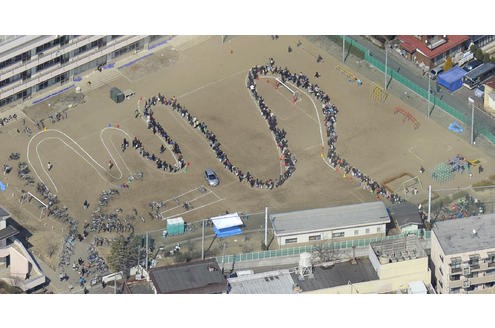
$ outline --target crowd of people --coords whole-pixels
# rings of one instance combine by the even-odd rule
[[[132,140],[132,147],[137,150],[141,156],[155,162],[157,168],[166,172],[177,172],[184,168],[186,164],[179,145],[174,141],[157,120],[153,117],[153,112],[151,107],[157,105],[158,101],[163,97],[159,94],[158,98],[155,96],[149,99],[145,102],[143,114],[148,124],[148,129],[152,130],[153,134],[158,134],[171,148],[176,157],[177,163],[175,164],[171,164],[160,158],[152,152],[146,151],[141,140],[136,137]],[[123,152],[126,150],[129,144],[125,137],[121,146]],[[160,154],[164,153],[166,149],[162,144],[160,148]]]
[[[329,95],[316,84],[312,84],[304,73],[292,73],[288,69],[276,66],[274,60],[270,57],[268,64],[254,66],[249,71],[246,85],[257,104],[260,111],[275,139],[283,161],[284,170],[277,179],[261,179],[254,176],[248,171],[244,171],[232,164],[227,155],[221,148],[221,144],[214,133],[208,128],[205,122],[200,121],[173,97],[168,98],[160,94],[149,99],[145,104],[144,115],[148,121],[148,128],[153,130],[156,135],[157,131],[167,143],[173,146],[174,153],[178,155],[178,166],[172,166],[158,159],[155,154],[150,154],[142,149],[142,144],[136,137],[133,142],[133,147],[139,149],[143,156],[155,161],[161,161],[156,164],[174,173],[185,165],[179,146],[171,139],[161,126],[153,117],[151,106],[160,103],[171,108],[178,113],[194,128],[198,129],[208,141],[209,145],[225,168],[238,177],[240,182],[247,181],[251,187],[272,189],[281,186],[295,171],[296,158],[289,149],[285,130],[278,127],[276,115],[271,111],[265,103],[263,97],[258,94],[256,87],[256,81],[260,75],[270,74],[279,78],[282,83],[290,82],[312,95],[321,102],[328,142],[328,152],[327,157],[332,166],[338,171],[342,171],[345,176],[351,176],[358,180],[363,189],[367,190],[394,203],[398,203],[403,200],[396,194],[391,192],[342,158],[337,154],[335,145],[338,137],[335,129],[338,110],[336,106],[331,103]],[[164,151],[163,145],[160,152]]]
[[[328,138],[328,152],[327,157],[333,167],[339,171],[343,171],[345,176],[351,176],[358,180],[363,189],[368,190],[373,193],[378,197],[382,197],[387,199],[394,203],[398,203],[402,201],[400,196],[387,190],[386,188],[353,166],[347,161],[339,156],[336,151],[337,134],[335,129],[338,110],[336,106],[331,103],[330,98],[317,84],[310,83],[308,77],[302,73],[292,73],[286,67],[282,68],[274,65],[274,60],[270,57],[269,64],[255,67],[250,71],[248,79],[248,85],[256,99],[262,98],[257,95],[256,89],[251,86],[255,84],[255,80],[258,74],[266,75],[270,73],[280,78],[281,82],[284,83],[288,81],[294,84],[299,88],[303,89],[320,101],[322,105],[322,110],[324,118],[324,125],[326,129],[326,134]]]

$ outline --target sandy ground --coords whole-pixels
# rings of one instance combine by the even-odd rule
[[[359,75],[364,83],[359,86],[337,70],[338,60],[329,56],[305,39],[300,47],[296,46],[298,37],[284,36],[274,41],[268,36],[230,37],[223,45],[217,37],[203,37],[177,48],[166,47],[130,67],[119,70],[119,78],[98,88],[85,90],[85,102],[68,111],[68,118],[52,124],[46,121],[47,132],[40,132],[28,119],[26,123],[33,131],[32,137],[15,130],[24,128],[21,120],[1,129],[0,151],[4,163],[18,164],[7,159],[10,152],[21,152],[21,162],[29,158],[30,166],[51,190],[57,190],[58,197],[83,226],[96,206],[98,194],[104,189],[119,188],[120,196],[111,203],[111,209],[122,208],[128,214],[134,207],[145,219],[134,224],[138,232],[166,228],[165,221],[151,220],[147,214],[149,201],[167,200],[164,216],[180,215],[189,222],[233,211],[246,213],[261,212],[266,206],[273,212],[340,205],[376,200],[371,194],[360,189],[357,184],[328,167],[321,156],[322,139],[320,131],[322,117],[319,104],[316,110],[309,96],[301,92],[300,102],[292,104],[289,93],[282,88],[276,89],[264,79],[258,80],[258,90],[279,119],[279,126],[286,130],[290,148],[297,158],[297,171],[283,186],[273,191],[252,189],[227,171],[215,157],[203,136],[169,108],[155,107],[156,117],[165,129],[179,144],[190,167],[185,172],[166,174],[155,169],[151,162],[143,159],[132,148],[123,153],[119,149],[123,136],[136,136],[143,141],[145,148],[158,153],[160,139],[147,130],[144,120],[133,118],[138,99],[151,97],[159,92],[168,96],[177,96],[180,103],[215,132],[233,163],[259,177],[276,178],[280,171],[280,162],[274,140],[244,84],[248,69],[254,65],[266,63],[271,56],[279,66],[286,66],[293,72],[303,72],[312,78],[316,70],[322,75],[317,82],[329,95],[340,110],[337,125],[338,138],[337,149],[341,156],[376,180],[400,190],[400,183],[394,183],[394,178],[404,174],[415,177],[421,165],[428,171],[420,176],[423,187],[430,185],[447,188],[467,185],[483,179],[476,171],[472,179],[459,175],[446,185],[436,185],[427,173],[436,165],[460,153],[469,158],[478,158],[485,164],[485,176],[493,174],[492,159],[433,122],[428,121],[399,99],[390,96],[385,103],[376,103],[370,98],[371,82]],[[24,186],[13,173],[2,177],[2,182],[9,184],[7,191],[0,194],[0,201],[31,234],[29,240],[36,254],[54,265],[58,257],[48,250],[61,246],[64,227],[53,218],[39,219],[38,209],[32,205],[19,206],[18,197],[21,189],[34,191],[31,186]],[[222,183],[204,195],[195,191],[200,185],[206,185],[201,172],[211,166],[218,174]],[[109,89],[114,86],[124,89],[132,88],[137,95],[121,104],[115,104],[109,97]],[[53,111],[45,101],[25,111],[35,121]],[[397,105],[411,112],[421,125],[418,129],[393,111]],[[118,186],[137,170],[144,172],[144,180],[132,183],[129,189],[122,190]],[[181,194],[180,202],[190,200],[194,208],[187,213],[175,200]],[[423,201],[426,196],[427,186],[412,201]],[[116,166],[110,171],[106,165],[112,157]],[[82,210],[83,200],[89,200],[90,210]],[[229,250],[230,254],[246,249],[241,246]],[[48,160],[55,166],[50,172],[46,171]],[[324,57],[323,63],[316,63],[317,53]],[[293,53],[287,53],[287,45],[292,45]],[[326,148],[326,136],[323,130],[323,144]],[[168,150],[164,159],[172,160]]]

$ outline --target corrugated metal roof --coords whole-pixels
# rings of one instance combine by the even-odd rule
[[[439,242],[441,247],[446,255],[462,253],[488,249],[495,248],[495,214],[484,215],[436,222],[432,230]]]
[[[379,201],[366,203],[341,206],[337,207],[315,209],[274,214],[269,216],[276,236],[316,231],[332,230],[333,229],[384,223],[390,222],[390,218],[384,203]]]
[[[159,294],[178,293],[198,294],[215,293],[221,293],[226,291],[226,281],[215,259],[210,259],[203,261],[193,262],[164,267],[154,268],[150,270],[150,277],[156,289]]]
[[[230,294],[291,294],[295,293],[294,288],[294,282],[288,270],[276,270],[267,272],[232,278],[228,278],[228,281],[231,287]]]
[[[10,215],[10,213],[4,208],[0,206],[0,218],[9,217]]]

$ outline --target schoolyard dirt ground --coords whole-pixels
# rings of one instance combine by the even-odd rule
[[[83,102],[71,91],[25,109],[26,121],[18,120],[2,128],[0,147],[3,163],[14,165],[14,172],[3,176],[1,181],[8,184],[7,191],[0,193],[0,201],[31,234],[29,241],[35,254],[56,270],[58,256],[67,228],[52,217],[40,218],[38,208],[31,204],[19,205],[20,190],[28,190],[37,195],[33,186],[27,186],[16,177],[17,161],[8,160],[10,152],[20,152],[22,161],[28,161],[36,179],[41,180],[53,191],[78,221],[81,230],[84,223],[89,221],[101,191],[116,187],[121,193],[109,206],[109,212],[121,207],[125,215],[135,209],[144,220],[133,221],[137,233],[166,229],[165,221],[153,219],[148,215],[150,201],[167,201],[162,211],[164,217],[182,216],[187,223],[230,212],[257,213],[268,207],[271,213],[373,201],[375,197],[327,165],[321,155],[327,153],[326,136],[322,124],[321,107],[304,92],[300,92],[300,100],[293,105],[289,92],[281,87],[276,90],[268,78],[257,80],[258,91],[277,116],[279,127],[286,130],[289,147],[297,159],[296,170],[283,186],[273,190],[253,189],[226,170],[216,158],[202,135],[191,127],[176,113],[160,105],[153,108],[157,120],[180,146],[185,159],[190,165],[187,170],[172,174],[159,171],[133,149],[120,152],[121,139],[137,136],[147,149],[158,154],[161,141],[148,130],[144,121],[134,116],[140,97],[144,100],[158,94],[177,97],[179,102],[216,134],[229,158],[236,166],[259,177],[276,178],[280,173],[280,161],[276,146],[266,123],[250,95],[245,82],[248,70],[255,65],[268,63],[268,57],[273,57],[276,65],[286,67],[293,72],[303,72],[327,92],[339,109],[336,128],[338,134],[337,151],[342,157],[380,183],[385,183],[396,192],[401,192],[400,176],[419,176],[423,189],[407,199],[417,203],[426,199],[428,185],[438,188],[454,188],[475,183],[494,173],[492,158],[422,115],[400,99],[390,95],[383,104],[371,98],[373,82],[355,72],[355,76],[363,81],[361,86],[337,69],[341,63],[305,38],[294,36],[281,36],[277,41],[268,36],[230,36],[223,44],[217,36],[192,38],[184,44],[170,44],[128,67],[114,70],[115,79],[110,83],[97,83],[99,71],[84,77],[83,83],[92,79],[91,86],[82,83]],[[431,179],[431,169],[440,162],[445,162],[457,154],[482,161],[485,171],[482,175],[456,175],[450,182],[440,185]],[[45,118],[46,131],[39,130],[34,123],[53,112],[56,104],[64,101],[64,96],[79,102],[66,111],[68,117],[54,123]],[[228,254],[260,250],[259,238],[247,238],[229,246]],[[133,89],[137,94],[119,105],[109,98],[110,88],[115,86],[122,90]],[[216,187],[207,186],[202,174],[206,167],[214,168],[222,182]],[[119,186],[137,171],[145,173],[142,181],[134,181],[127,190]],[[412,114],[419,124],[418,129],[400,113],[394,113],[397,106]],[[180,204],[191,201],[192,209],[186,210]],[[208,187],[205,194],[196,192],[201,185]],[[85,211],[82,206],[84,200],[89,200],[90,208]],[[116,165],[109,171],[107,163],[112,158]],[[167,149],[164,157],[168,162],[173,160]],[[53,170],[47,171],[47,161],[53,162]],[[27,126],[32,130],[31,136],[22,130]],[[427,170],[424,174],[417,173],[421,165]],[[317,79],[312,76],[317,70],[322,75]],[[323,58],[322,62],[315,61],[319,53]]]

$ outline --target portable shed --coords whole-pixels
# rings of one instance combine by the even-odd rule
[[[243,224],[243,223],[238,214],[239,213],[231,213],[233,214],[228,214],[211,218],[211,220],[214,226],[213,230],[216,233],[217,237],[222,238],[240,234],[243,232],[240,228]]]
[[[179,217],[175,218],[167,219],[167,231],[169,235],[176,235],[183,234],[185,230],[185,226],[184,221],[182,217]]]
[[[438,84],[442,85],[443,86],[452,92],[462,87],[463,82],[462,81],[464,76],[467,72],[458,66],[456,66],[446,72],[442,73],[438,75]]]

